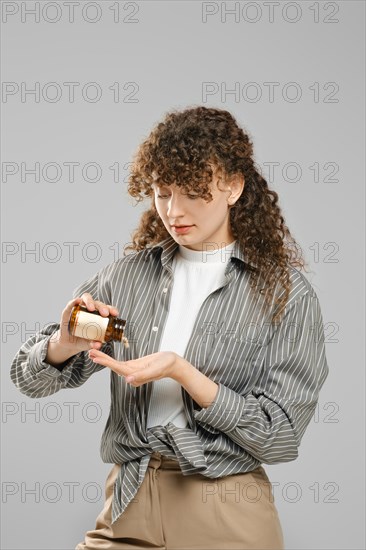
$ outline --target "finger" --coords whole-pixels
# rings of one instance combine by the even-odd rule
[[[90,358],[98,360],[105,359],[112,359],[111,357],[100,350],[94,348],[89,350],[89,354]],[[92,341],[95,343],[97,343],[97,341]]]
[[[103,343],[99,341],[95,340],[91,340],[93,341],[89,341],[90,349],[91,350],[98,351],[102,347]]]
[[[96,363],[100,364],[109,368],[118,374],[123,375],[128,374],[129,371],[126,372],[126,367],[123,362],[118,361],[112,358],[108,355],[98,350],[94,349],[89,349],[89,357]]]
[[[125,380],[132,385],[136,387],[147,383],[151,381],[158,380],[160,377],[160,371],[158,367],[153,367],[150,363],[146,363],[141,366],[137,371],[136,369],[129,373],[126,373]]]
[[[140,371],[136,371],[133,373],[127,374],[125,377],[125,381],[136,387],[157,379],[150,373],[149,375],[147,372]]]
[[[113,315],[114,313],[110,310],[113,309],[112,306],[108,306],[108,305],[103,303],[103,302],[98,301],[94,301],[94,304],[98,311],[102,316],[108,316],[111,314]]]
[[[115,316],[118,315],[118,310],[115,306],[110,306],[98,300],[94,300],[90,293],[84,293],[81,298],[84,302],[89,311],[94,311],[96,308],[102,316],[109,316],[110,314]]]
[[[109,355],[103,352],[101,349],[104,344],[105,343],[95,340],[92,341],[87,341],[91,344],[94,344],[89,348],[88,353],[89,351],[89,357],[94,360],[95,358],[95,362],[101,362],[99,361],[103,360],[106,362],[110,361],[109,362],[108,366],[110,365],[113,360],[115,363],[124,364],[126,363],[122,362],[116,360]]]
[[[91,294],[89,293],[83,293],[81,297],[81,299],[84,303],[85,305],[90,311],[94,311],[96,309],[94,300]]]
[[[173,365],[177,355],[173,352],[157,352],[157,353],[146,356],[139,359],[126,362],[126,367],[128,367],[131,363],[133,368],[130,373],[126,372],[125,381],[136,387],[165,377],[170,376],[169,372],[170,365]]]

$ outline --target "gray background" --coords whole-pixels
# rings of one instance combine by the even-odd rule
[[[134,206],[126,191],[127,166],[136,147],[168,110],[202,104],[228,109],[253,138],[256,159],[271,187],[278,192],[285,218],[312,269],[307,275],[317,293],[322,307],[330,373],[321,394],[318,409],[305,434],[297,461],[264,467],[271,479],[288,549],[364,549],[364,328],[364,129],[364,2],[278,2],[272,20],[266,2],[237,2],[241,12],[225,16],[225,10],[235,7],[235,2],[119,2],[119,21],[114,22],[111,8],[116,2],[96,2],[101,17],[95,23],[97,8],[81,0],[72,23],[64,3],[40,3],[40,20],[25,14],[20,2],[2,3],[14,14],[2,19],[2,81],[32,88],[37,81],[44,96],[2,95],[2,170],[18,166],[19,172],[2,180],[2,416],[2,549],[73,549],[93,525],[104,503],[104,483],[111,466],[100,461],[99,443],[109,411],[109,369],[94,375],[84,386],[34,401],[19,393],[9,378],[10,363],[23,341],[39,328],[52,321],[57,321],[75,286],[121,255],[145,205]],[[30,168],[38,161],[41,168],[51,162],[59,164],[63,174],[57,182],[46,181],[56,175],[52,170],[37,182],[31,174],[21,178],[21,163]],[[89,82],[97,82],[103,96],[96,102],[84,100],[80,90]],[[101,176],[95,183],[84,178],[80,168],[90,162],[99,164]],[[65,82],[79,82],[73,103],[69,101]],[[55,81],[63,92],[58,102],[52,102],[55,90],[44,86]],[[65,162],[78,162],[73,183],[69,178]],[[204,82],[216,83],[211,87],[224,92],[203,96]],[[118,81],[121,101],[115,102],[109,87]],[[285,85],[294,81],[302,96],[292,102],[294,89]],[[278,82],[272,102],[268,95],[268,82]],[[118,162],[120,177],[115,183],[110,167]],[[254,86],[245,87],[251,81],[263,95],[253,102]],[[239,84],[240,97],[225,93]],[[269,178],[269,164],[278,162],[273,178]],[[69,242],[76,242],[74,259],[70,254]],[[25,2],[26,9],[34,9],[35,2]],[[24,253],[39,246],[39,254]],[[313,175],[318,162],[319,178]]]

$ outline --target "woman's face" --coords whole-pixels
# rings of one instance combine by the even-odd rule
[[[212,250],[212,244],[217,249],[228,245],[235,240],[230,229],[228,199],[232,193],[229,189],[236,190],[236,185],[226,185],[220,181],[220,190],[217,185],[217,179],[215,175],[209,187],[213,198],[209,203],[193,191],[185,195],[175,184],[167,186],[160,184],[153,183],[155,205],[158,213],[167,230],[177,243],[193,250]],[[175,226],[186,226],[180,229]]]

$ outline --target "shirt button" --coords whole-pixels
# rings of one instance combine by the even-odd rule
[[[158,329],[158,328],[159,327],[155,326],[151,329],[156,332]]]
[[[164,288],[163,291],[163,293],[167,293],[168,289],[169,288]]]

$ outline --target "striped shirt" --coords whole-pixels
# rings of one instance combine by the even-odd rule
[[[112,524],[121,515],[136,494],[144,479],[151,453],[155,451],[178,461],[183,475],[201,474],[211,479],[251,471],[262,463],[275,464],[296,459],[301,440],[315,410],[320,390],[328,374],[322,316],[318,298],[311,284],[300,271],[290,266],[291,290],[281,322],[275,325],[271,324],[273,305],[267,310],[263,309],[262,297],[251,290],[245,255],[236,241],[226,268],[223,284],[208,296],[201,305],[183,357],[218,385],[218,392],[213,402],[206,407],[200,407],[182,386],[182,397],[189,424],[184,428],[171,424],[145,427],[153,381],[136,388],[125,382],[124,378],[111,371],[111,399],[110,412],[101,440],[100,452],[103,462],[122,464],[115,483],[112,507]],[[88,292],[97,300],[116,306],[120,317],[128,321],[124,331],[131,345],[127,349],[119,343],[105,343],[100,349],[117,360],[126,361],[157,352],[168,314],[173,278],[172,261],[179,244],[170,236],[153,246],[127,255],[104,267],[74,290],[73,298]],[[92,374],[106,367],[92,362],[85,350],[67,360],[60,369],[45,362],[49,338],[59,327],[59,323],[50,323],[24,343],[15,355],[11,367],[11,379],[20,392],[34,399],[49,396],[64,388],[76,388],[85,383]]]

